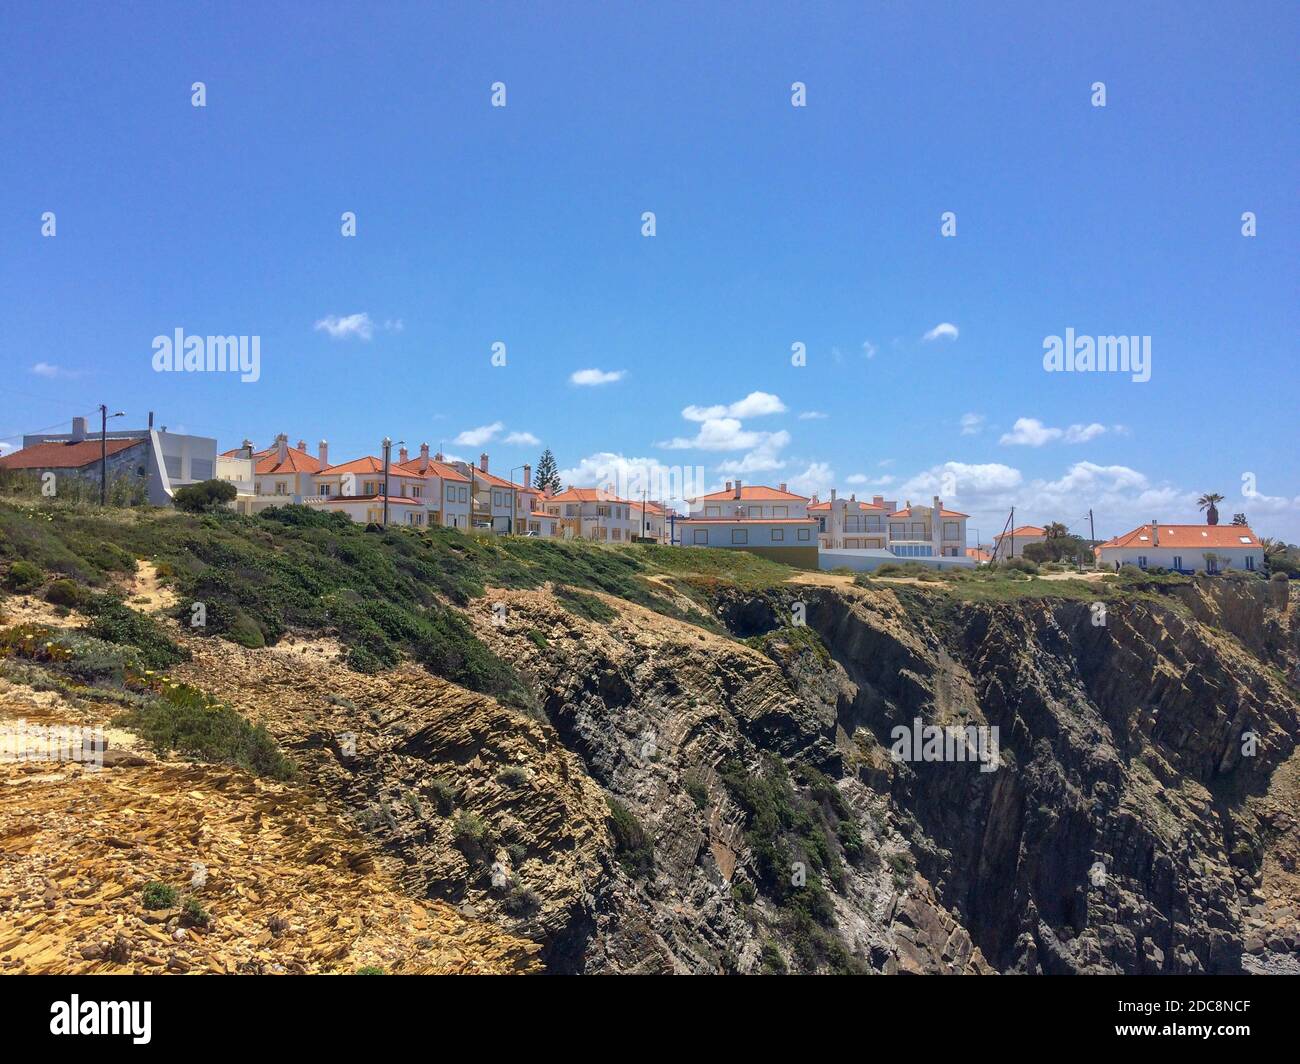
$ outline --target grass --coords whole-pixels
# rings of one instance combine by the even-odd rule
[[[652,874],[654,867],[654,850],[653,841],[635,816],[623,803],[611,797],[607,799],[610,814],[609,825],[614,841],[616,858],[627,872],[637,878],[647,878]]]

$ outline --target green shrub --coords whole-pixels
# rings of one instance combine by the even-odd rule
[[[503,909],[508,915],[518,918],[526,917],[535,913],[541,908],[542,902],[541,896],[534,890],[515,883],[501,904]]]
[[[211,479],[179,488],[173,493],[173,502],[178,509],[192,513],[201,513],[223,508],[237,497],[237,489],[233,483],[217,479]]]
[[[382,967],[370,965],[358,968],[355,974],[364,976],[373,975],[379,975],[381,976],[386,974]]]
[[[443,777],[434,777],[430,785],[439,812],[446,816],[452,811],[459,796],[459,790],[452,782]]]
[[[106,594],[87,598],[82,604],[82,609],[93,619],[84,629],[85,633],[105,641],[134,647],[147,667],[161,669],[191,659],[189,651],[175,643],[154,619],[125,605],[118,596]]]
[[[530,777],[528,772],[524,767],[511,765],[504,768],[497,773],[496,778],[497,782],[507,787],[516,788],[522,786],[527,783]]]
[[[553,591],[560,605],[573,614],[598,623],[606,623],[619,616],[616,610],[595,596],[577,591],[568,587],[556,586]]]
[[[690,768],[683,775],[683,788],[699,810],[704,810],[708,803],[708,790],[702,774],[696,769]]]
[[[141,897],[143,906],[149,910],[169,909],[175,906],[178,898],[178,892],[174,887],[158,881],[151,881],[142,888]]]
[[[482,818],[472,811],[463,809],[457,815],[453,824],[453,837],[458,843],[482,847],[486,846],[490,837],[490,830],[487,824]]]
[[[616,857],[628,873],[639,878],[647,878],[654,870],[654,850],[653,841],[631,811],[616,799],[609,797],[607,801],[610,813],[610,829],[613,837]]]
[[[188,925],[204,927],[208,926],[211,920],[210,915],[194,897],[190,896],[186,898],[182,906],[182,918]]]
[[[75,607],[87,600],[87,592],[75,581],[68,578],[59,578],[54,581],[46,591],[45,596],[46,601],[52,604],[67,607]]]
[[[4,580],[4,587],[16,593],[27,593],[38,587],[44,582],[45,574],[40,567],[30,562],[20,559],[11,564]]]

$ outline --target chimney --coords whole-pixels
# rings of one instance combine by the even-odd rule
[[[306,451],[306,444],[305,440],[300,439],[297,445],[297,449],[304,452]]]
[[[147,425],[148,429],[152,430],[154,425],[154,412],[149,410],[148,415],[148,423]]]
[[[830,498],[832,502],[835,502],[837,498],[837,488],[832,487],[830,491]]]
[[[328,456],[328,440],[320,440],[318,446],[318,462],[323,469],[329,465]]]
[[[933,515],[936,520],[941,516],[942,510],[942,504],[940,499],[937,495],[933,497]]]
[[[726,481],[726,485],[725,490],[730,493],[733,489],[733,481]]]
[[[523,487],[532,487],[532,470],[531,465],[525,464],[522,469],[523,475]]]
[[[282,433],[276,437],[277,455],[277,461],[280,463],[286,462],[288,456],[287,454],[288,450],[287,435]]]
[[[480,472],[489,473],[489,455],[485,452],[480,454],[479,463]]]
[[[445,462],[445,458],[444,453],[440,451],[436,452],[434,456],[434,461],[441,463]]]
[[[850,498],[850,502],[852,502],[856,503],[856,493],[851,493]]]
[[[85,417],[73,417],[72,422],[71,440],[76,441],[80,441],[85,439],[87,434],[87,422]]]
[[[404,464],[409,461],[409,455],[406,446],[399,447],[399,464]]]
[[[1150,524],[1152,546],[1159,546],[1158,522],[1153,518]]]
[[[734,499],[741,499],[742,489],[742,480],[737,479],[734,484]]]
[[[427,469],[430,461],[429,446],[426,442],[420,445],[420,455],[419,459],[420,467],[422,471]]]
[[[781,482],[779,486],[779,490],[784,493],[788,493],[788,488],[786,482]]]
[[[254,446],[251,440],[246,438],[242,440],[241,449],[243,452],[243,457],[250,459],[253,457]]]
[[[874,495],[872,498],[872,505],[878,507],[883,506],[884,502],[883,496],[879,495]]]

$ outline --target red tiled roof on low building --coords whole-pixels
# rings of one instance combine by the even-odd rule
[[[779,489],[761,485],[741,486],[738,491],[734,488],[699,496],[695,502],[732,500],[737,501],[787,501],[808,502],[807,497]]]
[[[1157,542],[1152,538],[1152,524],[1142,525],[1127,533],[1100,544],[1096,549],[1155,546],[1173,548],[1232,548],[1247,549],[1260,547],[1258,538],[1249,526],[1241,525],[1214,526],[1201,524],[1182,525],[1162,524],[1155,524]]]
[[[0,458],[0,469],[18,470],[63,468],[68,469],[80,469],[99,461],[101,457],[101,441],[96,438],[77,441],[59,441],[36,444],[13,452]],[[115,455],[130,448],[144,445],[147,441],[142,438],[130,439],[107,439],[105,446],[107,455]]]

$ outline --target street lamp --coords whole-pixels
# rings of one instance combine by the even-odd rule
[[[383,505],[383,528],[387,527],[389,515],[389,473],[392,442],[390,438],[385,437],[382,442],[384,456]],[[404,446],[404,441],[398,441],[399,447]]]
[[[101,414],[101,483],[100,502],[102,508],[106,504],[106,422],[110,416],[114,418],[125,416],[123,411],[116,412],[111,415],[108,414],[106,405],[102,404],[98,407]]]
[[[513,533],[514,514],[518,511],[517,487],[513,479],[514,472],[527,467],[523,464],[511,468],[509,475],[510,482],[512,486],[512,514],[509,532]],[[527,531],[527,521],[525,518],[525,531]],[[528,485],[523,486],[528,488]]]

